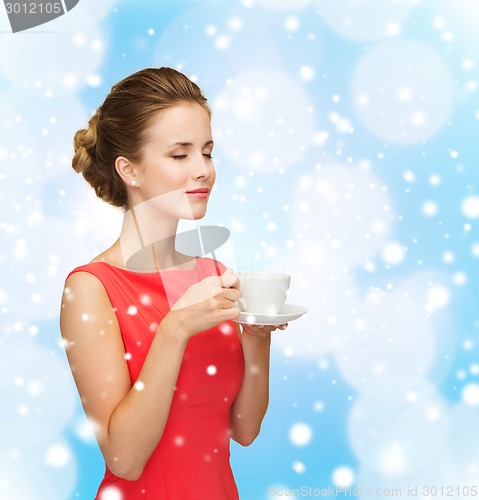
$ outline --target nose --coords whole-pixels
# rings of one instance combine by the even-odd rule
[[[201,178],[208,179],[212,174],[214,170],[214,166],[213,165],[212,160],[206,157],[202,153],[200,158],[196,163],[195,161],[195,166],[193,172],[193,178],[197,179]]]

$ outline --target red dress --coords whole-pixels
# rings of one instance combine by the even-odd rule
[[[239,390],[244,372],[244,358],[235,322],[229,321],[197,334],[189,340],[184,355],[167,423],[159,443],[148,461],[140,478],[134,482],[119,478],[107,468],[95,500],[119,499],[128,500],[231,500],[239,498],[229,461],[229,430],[231,405]],[[210,258],[197,258],[195,270],[174,270],[151,273],[138,273],[115,267],[105,262],[96,262],[75,268],[71,273],[82,271],[95,275],[102,283],[115,310],[124,344],[128,368],[132,384],[136,382],[159,323],[177,299],[193,284],[208,276],[217,275],[216,264],[222,273],[226,267]]]

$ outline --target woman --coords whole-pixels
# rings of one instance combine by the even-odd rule
[[[89,127],[75,134],[73,168],[82,174],[102,200],[124,209],[124,221],[118,241],[89,263],[73,270],[67,277],[62,304],[60,323],[69,361],[86,414],[94,425],[96,436],[106,464],[106,473],[97,495],[97,500],[176,499],[226,500],[239,498],[229,463],[229,438],[247,446],[257,437],[268,403],[270,335],[276,327],[242,325],[242,332],[233,320],[240,315],[235,303],[239,296],[236,274],[211,258],[193,258],[175,251],[175,236],[179,219],[197,220],[203,217],[215,178],[211,155],[213,146],[208,105],[198,86],[181,73],[169,68],[141,70],[118,83],[89,122]]]

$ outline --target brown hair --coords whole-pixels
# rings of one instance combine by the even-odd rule
[[[206,99],[198,86],[183,74],[171,68],[145,68],[127,77],[112,87],[111,92],[88,123],[88,128],[77,131],[74,137],[74,146],[75,154],[72,161],[72,167],[76,172],[80,172],[92,187],[99,198],[115,206],[127,209],[128,203],[126,186],[115,168],[116,157],[124,156],[134,162],[141,162],[141,150],[146,138],[146,132],[157,112],[182,103],[198,103],[212,116]]]

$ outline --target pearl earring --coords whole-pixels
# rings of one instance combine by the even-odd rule
[[[134,180],[131,181],[131,186],[136,187],[137,186],[137,182]]]

